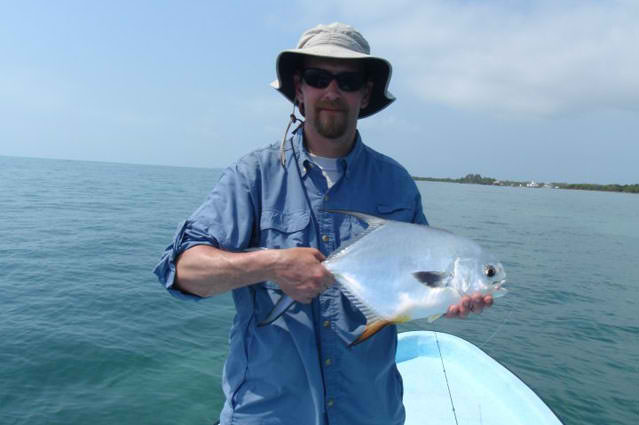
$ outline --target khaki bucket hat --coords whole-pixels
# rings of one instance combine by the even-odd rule
[[[392,69],[390,62],[380,57],[371,56],[369,44],[363,36],[351,26],[340,23],[334,23],[327,25],[319,25],[303,33],[296,48],[282,51],[278,56],[276,62],[277,79],[270,85],[283,94],[289,101],[294,102],[295,94],[293,75],[302,65],[304,56],[311,56],[364,61],[369,78],[373,81],[373,90],[368,106],[360,110],[359,118],[367,117],[381,110],[393,102],[395,98],[388,90]]]

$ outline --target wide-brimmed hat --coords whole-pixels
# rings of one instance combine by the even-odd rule
[[[281,92],[289,101],[294,102],[295,94],[293,75],[302,65],[304,56],[309,56],[353,60],[358,60],[364,62],[368,76],[373,82],[373,89],[369,103],[366,108],[361,108],[359,117],[363,118],[372,115],[389,105],[395,98],[388,90],[392,69],[390,62],[380,57],[371,56],[369,44],[363,36],[351,26],[340,23],[335,23],[328,25],[319,25],[303,33],[296,48],[282,51],[278,56],[276,62],[277,79],[270,85]]]

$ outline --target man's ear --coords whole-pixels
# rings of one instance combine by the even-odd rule
[[[360,109],[364,109],[369,106],[368,105],[370,101],[372,95],[373,81],[369,79],[363,89],[364,91],[361,102]]]
[[[302,83],[300,72],[296,72],[293,76],[294,87],[295,91],[295,97],[294,102],[297,106],[302,116],[305,116],[303,97],[303,93],[301,89]]]
[[[293,76],[293,80],[295,92],[295,97],[298,103],[301,104],[303,103],[303,93],[301,89],[301,83],[302,85],[301,76],[299,72],[295,72]]]

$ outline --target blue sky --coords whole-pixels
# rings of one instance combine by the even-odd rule
[[[399,100],[383,111],[358,123],[366,144],[399,160],[414,176],[459,177],[472,172],[501,179],[605,183],[639,183],[639,0],[496,1],[417,0],[216,2],[210,1],[23,1],[0,4],[0,155],[222,168],[251,150],[281,139],[291,107],[269,84],[275,77],[274,61],[280,50],[294,47],[302,31],[317,24],[339,21],[354,25],[370,42],[373,54],[388,58],[394,66],[390,89]]]

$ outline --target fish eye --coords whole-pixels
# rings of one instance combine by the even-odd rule
[[[484,271],[485,275],[490,278],[494,277],[496,274],[496,270],[494,266],[492,265],[486,265]]]

